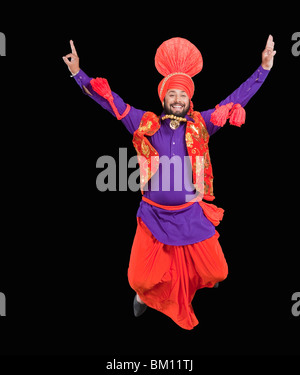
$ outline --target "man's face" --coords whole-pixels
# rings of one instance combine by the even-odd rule
[[[164,101],[164,105],[163,106],[166,113],[167,114],[172,114],[179,117],[183,117],[188,113],[190,106],[190,100],[185,91],[183,91],[175,89],[172,89],[167,91]]]

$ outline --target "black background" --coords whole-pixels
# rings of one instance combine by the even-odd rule
[[[274,355],[299,353],[299,322],[291,313],[293,293],[299,291],[299,248],[297,238],[298,182],[299,68],[300,57],[296,58],[291,53],[293,33],[297,31],[297,23],[289,22],[280,28],[280,16],[270,24],[268,10],[257,9],[223,17],[222,11],[200,9],[202,14],[194,14],[192,4],[182,4],[183,10],[174,14],[167,8],[141,9],[127,5],[102,8],[81,4],[65,13],[60,9],[23,7],[24,15],[17,22],[12,11],[3,17],[0,26],[7,37],[7,56],[0,59],[1,72],[2,240],[0,256],[0,291],[6,294],[8,315],[0,321],[2,354],[92,354],[115,357],[126,355],[198,356],[203,355]],[[218,289],[198,291],[192,304],[200,324],[192,331],[184,331],[167,317],[151,309],[139,319],[134,318],[132,308],[134,293],[127,282],[127,268],[136,226],[135,216],[141,197],[139,192],[98,192],[95,182],[97,177],[96,160],[103,155],[110,155],[118,159],[119,147],[128,148],[128,159],[135,154],[131,142],[131,136],[123,125],[82,93],[62,60],[62,56],[70,52],[69,40],[73,39],[79,55],[81,68],[91,77],[106,76],[112,89],[133,107],[160,113],[161,106],[157,93],[157,86],[161,78],[154,65],[155,51],[164,40],[176,36],[187,38],[200,49],[204,60],[204,70],[195,78],[196,92],[193,100],[195,109],[200,111],[212,108],[231,93],[253,73],[261,63],[261,54],[270,32],[275,38],[277,54],[274,67],[260,90],[246,107],[247,122],[241,129],[227,126],[210,139],[210,149],[215,178],[216,205],[226,209],[225,217],[219,228],[221,245],[229,265],[229,277]]]

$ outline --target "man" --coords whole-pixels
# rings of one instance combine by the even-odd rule
[[[192,98],[195,88],[192,78],[202,70],[202,54],[192,43],[182,38],[173,38],[165,42],[158,48],[155,58],[155,66],[164,77],[158,87],[158,94],[164,110],[161,116],[133,108],[127,104],[115,93],[111,91],[107,81],[103,78],[91,79],[79,68],[79,58],[72,40],[70,43],[72,52],[63,58],[75,80],[84,92],[123,123],[133,136],[133,144],[138,154],[141,176],[141,188],[143,196],[137,215],[137,229],[132,248],[128,272],[129,283],[136,293],[134,300],[134,316],[141,316],[148,306],[164,313],[184,329],[192,330],[198,323],[191,304],[197,289],[215,287],[228,276],[228,267],[218,239],[219,235],[215,228],[223,217],[223,210],[205,202],[214,200],[213,189],[213,176],[208,147],[209,138],[229,119],[232,125],[241,126],[245,121],[245,112],[243,108],[259,89],[273,66],[275,53],[273,37],[270,35],[262,55],[262,64],[248,80],[214,109],[199,113],[193,110]],[[174,168],[170,168],[167,174],[163,160],[174,163]]]

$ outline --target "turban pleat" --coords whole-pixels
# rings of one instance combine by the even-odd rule
[[[203,60],[200,51],[192,43],[185,39],[181,38],[173,38],[164,42],[158,49],[155,56],[155,65],[159,73],[160,73],[165,77],[160,83],[158,87],[158,93],[161,101],[163,102],[165,96],[168,90],[172,89],[176,89],[185,91],[190,99],[193,97],[195,88],[194,87],[194,83],[192,77],[199,73],[203,67]]]

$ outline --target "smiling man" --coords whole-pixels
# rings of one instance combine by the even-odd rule
[[[189,98],[185,91],[172,89],[173,90],[168,90],[168,91],[164,99],[163,106],[164,109],[166,114],[170,115],[172,114],[181,117],[185,117],[185,116],[188,112],[190,108],[190,103]]]
[[[74,44],[70,41],[72,52],[63,58],[74,78],[84,92],[123,123],[133,137],[133,144],[137,152],[140,164],[142,200],[137,215],[137,229],[132,248],[128,273],[129,283],[136,293],[134,300],[134,313],[137,317],[142,315],[148,306],[167,315],[182,328],[192,330],[198,323],[191,304],[197,290],[204,288],[213,288],[227,277],[228,267],[218,239],[219,235],[215,228],[223,217],[223,210],[204,201],[214,201],[213,176],[208,145],[209,137],[216,133],[229,119],[232,125],[241,126],[245,121],[245,112],[243,108],[260,88],[272,67],[275,55],[273,37],[270,36],[262,56],[262,63],[249,79],[215,108],[201,112],[194,111],[192,100],[195,89],[192,77],[202,70],[203,63],[200,51],[185,38],[173,38],[165,42],[158,48],[155,58],[155,66],[164,77],[158,85],[158,94],[163,107],[163,112],[160,116],[129,106],[115,93],[111,91],[106,79],[101,78],[91,79],[79,68],[79,60]],[[164,169],[160,161],[164,158],[171,160],[174,156],[183,161],[170,170],[168,190],[163,189],[161,182]],[[176,183],[178,179],[184,180],[179,190]],[[203,171],[203,178],[199,178],[199,171]]]

